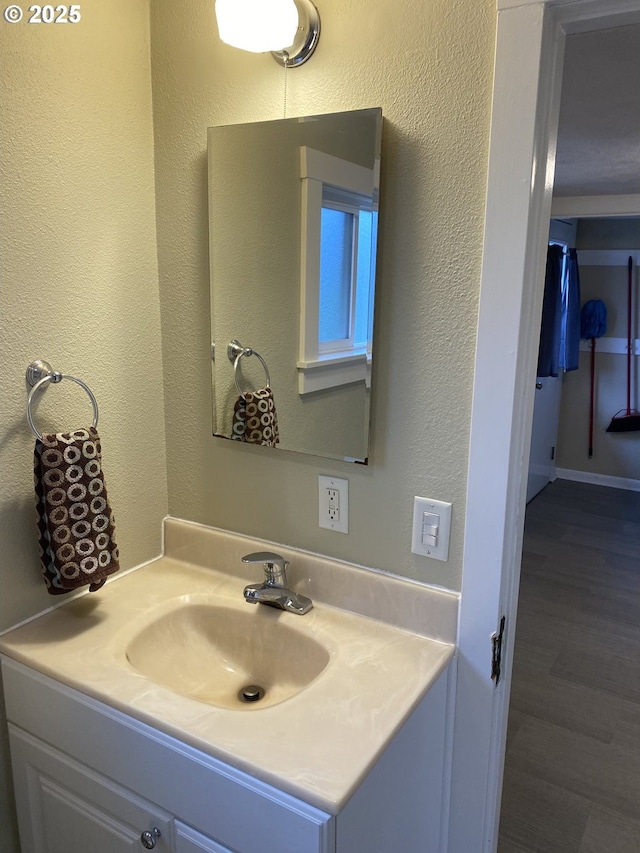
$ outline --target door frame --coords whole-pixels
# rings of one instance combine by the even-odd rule
[[[496,853],[521,556],[538,341],[542,301],[548,225],[550,221],[565,38],[567,34],[640,22],[640,0],[498,0],[497,33],[484,240],[469,457],[462,587],[458,636],[458,667],[454,725],[449,853]],[[506,617],[501,682],[496,686],[491,679],[491,639],[503,613]]]

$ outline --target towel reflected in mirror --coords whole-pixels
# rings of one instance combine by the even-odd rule
[[[279,434],[277,416],[272,389],[268,386],[252,392],[246,392],[237,398],[234,407],[231,439],[239,441],[266,446],[276,447],[279,443]]]

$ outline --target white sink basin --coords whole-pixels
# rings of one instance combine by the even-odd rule
[[[458,597],[454,594],[338,563],[314,555],[286,550],[284,556],[291,560],[290,584],[313,599],[314,609],[302,616],[243,601],[243,586],[259,578],[240,561],[244,554],[271,548],[272,544],[169,519],[166,524],[166,556],[110,581],[96,594],[83,595],[0,637],[0,651],[78,691],[177,740],[333,815],[341,810],[391,739],[453,658]],[[238,690],[255,682],[266,690],[264,698],[253,704],[240,703]]]
[[[262,605],[240,608],[198,603],[181,604],[175,609],[164,612],[144,627],[128,644],[125,654],[129,663],[145,676],[177,693],[211,705],[240,710],[265,708],[283,701],[298,693],[318,677],[329,663],[330,657],[327,648],[295,627],[296,617]],[[253,691],[256,686],[265,694]]]

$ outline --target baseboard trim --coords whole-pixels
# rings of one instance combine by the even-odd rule
[[[640,492],[640,480],[636,479],[618,477],[590,472],[570,469],[557,468],[557,478],[562,479],[599,485],[639,492]]]

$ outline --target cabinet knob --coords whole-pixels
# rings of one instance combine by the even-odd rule
[[[145,831],[141,833],[140,839],[142,844],[144,848],[149,849],[154,849],[156,846],[156,840],[161,834],[160,830],[156,826],[150,831]]]

